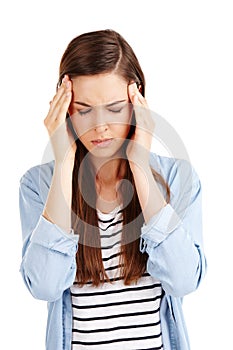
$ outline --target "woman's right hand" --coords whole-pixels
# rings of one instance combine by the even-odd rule
[[[50,108],[48,114],[44,120],[44,123],[48,131],[50,138],[55,159],[55,162],[62,163],[65,161],[74,161],[76,149],[76,144],[74,138],[70,129],[67,123],[66,117],[68,110],[72,97],[72,83],[67,75],[65,75],[62,81],[62,83],[53,99],[50,103]]]

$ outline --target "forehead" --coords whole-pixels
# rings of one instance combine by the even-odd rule
[[[73,96],[74,101],[78,100],[91,105],[98,105],[105,104],[113,102],[117,100],[126,99],[128,96],[127,86],[128,86],[127,82],[120,76],[116,74],[112,73],[108,73],[104,74],[100,74],[89,76],[80,76],[72,78],[72,82]]]

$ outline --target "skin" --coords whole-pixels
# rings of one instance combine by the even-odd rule
[[[112,209],[109,205],[116,200],[116,189],[119,178],[119,172],[121,160],[116,157],[121,154],[121,147],[129,131],[132,111],[130,105],[134,106],[136,119],[136,127],[135,132],[127,148],[126,154],[133,174],[137,192],[144,216],[146,222],[166,204],[164,199],[152,174],[149,164],[149,155],[152,139],[152,134],[155,124],[149,112],[147,102],[138,89],[135,83],[127,84],[123,78],[114,73],[108,73],[91,76],[79,76],[70,80],[68,76],[64,77],[62,83],[50,104],[50,109],[44,122],[49,134],[55,158],[55,167],[52,182],[43,214],[45,218],[58,225],[69,232],[71,227],[70,216],[72,192],[72,173],[75,157],[76,145],[67,125],[66,120],[66,114],[68,110],[74,127],[81,141],[88,150],[92,161],[97,170],[96,185],[100,200],[99,205],[103,205],[103,199],[108,205],[107,212]],[[110,146],[105,148],[99,148],[91,141],[105,138],[114,138]],[[115,115],[110,110],[109,104],[118,101],[123,101],[110,107],[114,109],[124,106],[120,121],[115,122]],[[92,111],[84,115],[82,120],[79,112]],[[82,105],[87,103],[89,107]]]
[[[132,112],[131,104],[129,104],[128,85],[122,78],[117,75],[112,73],[91,76],[82,76],[72,79],[72,87],[73,95],[69,110],[73,126],[80,140],[88,150],[91,160],[98,172],[98,179],[106,185],[114,184],[117,181],[116,176],[122,161],[117,157],[121,157],[121,149],[129,131]],[[110,137],[112,141],[108,147],[101,148],[96,146],[92,141],[97,140],[109,139]]]
[[[62,83],[53,99],[50,103],[50,110],[44,122],[50,136],[56,162],[62,162],[70,160],[74,160],[76,147],[72,136],[65,122],[67,109],[69,112],[75,129],[81,140],[88,150],[93,153],[95,147],[91,144],[91,140],[96,139],[115,136],[116,140],[114,147],[109,150],[108,154],[104,154],[102,149],[100,156],[105,157],[112,158],[113,152],[119,150],[125,138],[128,133],[130,120],[130,111],[125,108],[126,112],[120,123],[109,123],[104,114],[97,111],[95,118],[94,123],[90,122],[90,118],[88,115],[89,120],[86,124],[79,119],[77,117],[78,112],[90,109],[74,102],[79,101],[87,103],[92,106],[103,109],[105,105],[115,101],[126,101],[131,102],[135,107],[139,107],[136,117],[137,124],[135,134],[131,139],[149,150],[151,145],[152,137],[150,130],[153,130],[154,126],[152,119],[147,117],[141,113],[140,107],[144,107],[148,108],[146,100],[140,93],[135,83],[128,84],[120,77],[113,73],[108,73],[92,76],[84,76],[75,78],[71,81],[68,76],[65,76]],[[124,102],[114,105],[115,109],[123,106]],[[133,156],[132,145],[127,155]],[[93,156],[93,162],[95,161]]]
[[[69,108],[69,112],[73,126],[80,140],[89,152],[89,156],[96,170],[96,189],[98,194],[96,206],[103,212],[109,212],[121,202],[117,188],[119,185],[120,179],[124,177],[124,169],[121,162],[122,154],[122,146],[129,132],[132,113],[132,106],[129,102],[128,90],[128,86],[127,82],[116,74],[110,73],[91,76],[80,76],[72,79],[72,100]],[[104,139],[112,139],[111,144],[106,147],[99,147],[94,144],[92,140],[102,140]]]

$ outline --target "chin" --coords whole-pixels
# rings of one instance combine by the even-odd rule
[[[123,154],[125,152],[123,152],[125,148],[125,141],[123,142],[121,141],[118,145],[116,144],[112,147],[101,148],[95,147],[92,148],[88,150],[90,154],[98,158],[111,158],[112,158],[112,160],[115,155],[116,157]]]

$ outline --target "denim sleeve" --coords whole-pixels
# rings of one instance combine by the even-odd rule
[[[19,204],[23,239],[22,260],[20,270],[24,281],[31,294],[36,298],[48,301],[54,301],[60,298],[63,292],[72,285],[75,278],[76,270],[76,254],[79,236],[73,234],[72,230],[70,234],[62,230],[61,228],[45,219],[42,215],[44,204],[49,188],[38,174],[38,169],[34,169],[27,172],[21,179],[19,193]]]
[[[200,282],[205,274],[206,266],[206,261],[203,250],[202,227],[201,183],[196,173],[193,168],[187,168],[187,163],[183,162],[179,162],[178,167],[176,166],[176,170],[172,169],[169,176],[169,183],[172,194],[171,201],[154,216],[150,219],[148,223],[143,225],[141,232],[140,251],[148,253],[147,270],[150,274],[160,280],[164,289],[167,294],[177,297],[181,297],[193,291],[199,286]]]

